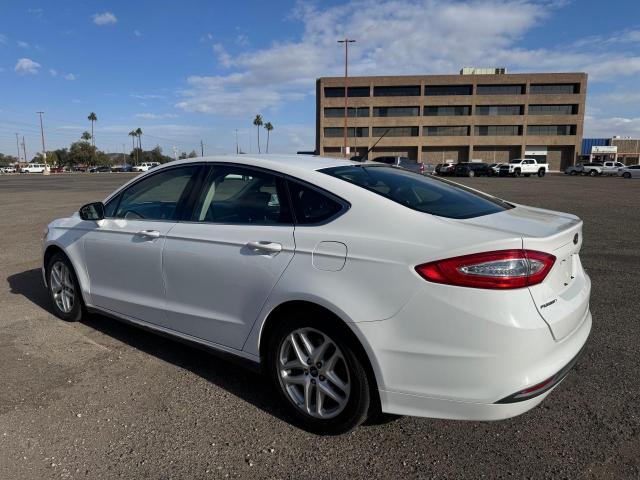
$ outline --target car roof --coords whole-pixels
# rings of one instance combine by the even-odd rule
[[[307,172],[311,172],[332,167],[362,165],[362,162],[330,157],[322,157],[314,155],[257,154],[244,154],[236,155],[230,154],[228,155],[218,155],[199,157],[183,160],[172,161],[162,165],[163,168],[173,165],[208,162],[206,163],[230,163],[264,168],[277,171],[282,173],[294,175],[298,173]],[[376,162],[363,162],[368,163],[376,164]]]

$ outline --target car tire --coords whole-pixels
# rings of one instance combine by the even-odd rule
[[[577,172],[575,171],[571,171],[570,174],[572,176],[576,176],[577,174]]]
[[[589,171],[589,176],[590,176],[594,177],[598,175],[598,172],[597,171],[592,169],[592,170]]]
[[[268,376],[293,422],[308,432],[325,435],[336,435],[349,432],[367,420],[372,406],[372,387],[363,359],[342,327],[318,313],[301,311],[280,320],[268,339],[266,365]],[[306,348],[301,335],[305,335],[312,347],[311,356]],[[318,392],[324,396],[318,409]],[[292,341],[292,337],[298,348],[298,355]],[[309,358],[315,355],[321,355],[313,360]],[[331,370],[326,370],[331,361]],[[326,393],[331,392],[336,400]],[[307,358],[303,364],[301,356]],[[322,346],[327,347],[322,354]],[[322,341],[330,343],[325,346]],[[285,369],[286,364],[292,367]],[[332,360],[337,354],[337,360]]]
[[[631,173],[629,172],[624,172],[622,176],[624,177],[622,178],[630,179],[631,177]]]
[[[514,172],[514,176],[517,177],[519,177],[521,173],[521,170],[520,169],[516,169]]]
[[[470,170],[467,175],[469,178],[470,176],[470,178],[475,176],[475,172],[472,170]]]
[[[537,173],[538,177],[544,177],[546,173],[546,171],[542,168],[540,169],[539,169]]]
[[[47,265],[46,272],[47,286],[53,309],[55,315],[63,320],[70,322],[75,322],[81,320],[84,306],[78,280],[72,265],[68,258],[63,254],[58,252],[52,256]]]

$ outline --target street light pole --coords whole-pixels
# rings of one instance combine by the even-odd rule
[[[347,128],[348,106],[348,47],[349,43],[353,43],[356,41],[346,37],[342,40],[338,40],[338,43],[343,43],[345,47],[345,70],[344,93],[344,156],[347,157]],[[357,135],[356,131],[353,133]]]
[[[45,142],[44,138],[43,123],[42,116],[45,112],[40,111],[35,113],[39,114],[40,120],[41,133],[42,147],[42,154],[45,166],[43,172],[44,176],[49,174],[49,169],[47,164],[46,155]]]
[[[21,152],[20,154],[19,138],[19,134],[17,133],[15,133],[16,137],[16,142],[18,155],[17,158],[18,163],[20,162]]]

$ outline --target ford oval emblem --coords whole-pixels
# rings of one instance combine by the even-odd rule
[[[579,237],[578,233],[576,233],[573,238],[573,243],[577,245],[579,238]]]

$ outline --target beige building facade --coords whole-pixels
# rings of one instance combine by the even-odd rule
[[[526,156],[548,161],[550,170],[561,170],[574,163],[580,153],[588,75],[584,73],[485,74],[467,73],[457,75],[350,77],[348,81],[348,136],[349,156],[366,152],[384,132],[389,130],[369,155],[370,160],[382,155],[406,156],[421,162],[434,164],[449,160],[456,162],[478,160],[494,163]],[[316,152],[325,156],[342,156],[344,141],[344,77],[324,77],[316,81]]]

